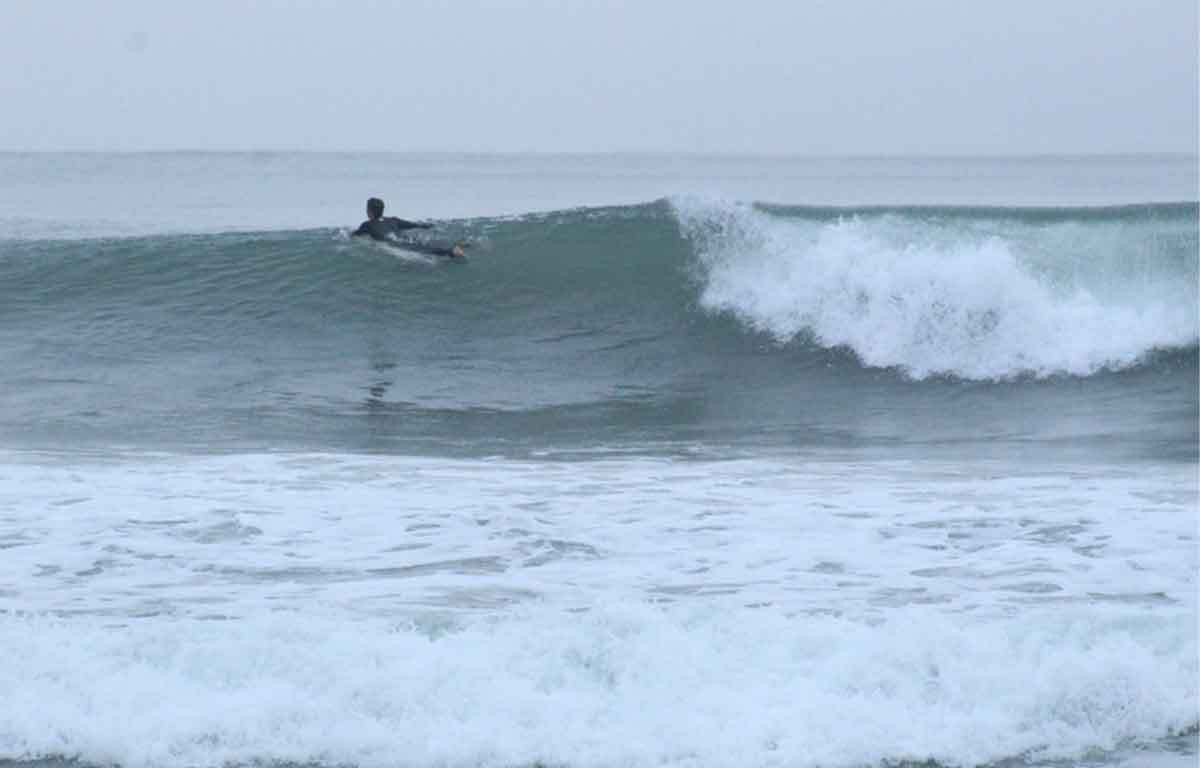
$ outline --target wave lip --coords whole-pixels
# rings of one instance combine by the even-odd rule
[[[872,213],[785,217],[745,205],[685,198],[671,201],[682,232],[697,251],[702,306],[710,312],[731,314],[751,329],[769,334],[781,343],[807,338],[824,347],[847,347],[867,366],[899,369],[916,379],[945,374],[974,380],[1067,374],[1079,376],[1131,367],[1155,351],[1193,346],[1197,343],[1195,234],[1190,208],[1167,206],[1184,227],[1168,222],[1166,236],[1149,207],[1146,220],[1132,219],[1126,210],[1114,211],[1112,217],[1065,217],[1047,222],[1035,218]],[[1158,253],[1145,252],[1166,238],[1168,246]]]

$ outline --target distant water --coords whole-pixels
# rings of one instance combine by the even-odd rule
[[[1197,519],[1200,452],[1200,284],[1196,158],[870,159],[240,154],[0,156],[0,765],[216,766],[284,763],[329,766],[582,766],[1190,765],[1197,759]],[[426,239],[470,243],[465,264],[348,237],[369,194],[386,198],[390,214],[438,219]]]

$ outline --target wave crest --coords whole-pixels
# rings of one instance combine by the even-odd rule
[[[702,307],[711,312],[732,314],[749,327],[784,342],[803,337],[825,347],[847,347],[867,366],[901,369],[915,379],[947,374],[971,379],[1004,379],[1024,375],[1087,374],[1134,365],[1154,350],[1194,345],[1197,340],[1196,281],[1178,273],[1179,261],[1168,256],[1121,253],[1138,239],[1127,221],[1114,221],[1091,229],[1070,220],[1032,231],[1030,223],[916,217],[889,215],[849,215],[835,219],[785,218],[751,206],[693,199],[671,201],[683,235],[692,242],[698,260]]]

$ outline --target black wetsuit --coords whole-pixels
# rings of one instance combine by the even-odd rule
[[[364,221],[352,236],[368,236],[375,240],[388,240],[390,235],[398,235],[405,230],[414,229],[429,229],[434,225],[412,222],[394,217],[381,217]]]
[[[375,240],[397,242],[392,236],[411,229],[430,229],[434,225],[412,222],[393,217],[382,217],[365,221],[351,236],[368,236]],[[463,257],[462,245],[448,247],[417,242],[399,241],[400,245],[405,249],[420,253],[457,258]]]

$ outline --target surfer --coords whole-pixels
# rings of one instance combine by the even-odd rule
[[[394,217],[383,217],[384,203],[381,199],[373,197],[366,202],[367,218],[351,236],[368,236],[375,240],[382,241],[392,240],[402,232],[413,229],[433,229],[433,224],[413,222]],[[446,247],[416,243],[404,243],[404,248],[428,254],[460,258],[465,256],[463,244],[459,243]]]
[[[352,236],[368,236],[376,240],[388,240],[390,235],[397,235],[404,231],[412,229],[431,229],[433,224],[412,222],[394,217],[383,217],[384,203],[381,199],[372,197],[366,202],[366,208],[368,219],[362,223]]]

